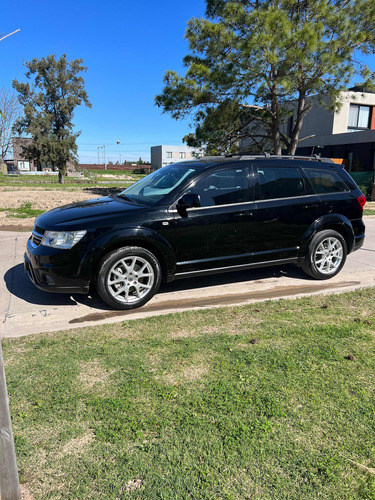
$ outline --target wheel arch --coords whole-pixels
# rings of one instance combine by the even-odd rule
[[[175,266],[175,256],[172,248],[167,241],[160,237],[160,235],[150,230],[140,230],[137,228],[136,230],[124,232],[107,234],[100,238],[95,240],[88,248],[81,262],[79,274],[89,279],[91,284],[95,283],[100,264],[103,258],[109,253],[120,248],[134,246],[143,248],[151,252],[157,259],[160,265],[162,272],[162,280],[169,281],[174,272]]]
[[[302,261],[305,257],[310,243],[316,234],[324,230],[333,230],[339,233],[345,240],[348,254],[353,250],[354,244],[354,231],[351,222],[344,216],[340,214],[329,214],[328,216],[324,216],[313,223],[305,233],[302,240],[300,250],[299,257]]]

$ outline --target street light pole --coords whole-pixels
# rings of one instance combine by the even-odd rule
[[[121,153],[120,146],[120,142],[118,139],[116,142],[119,147],[119,165],[121,165]]]
[[[20,31],[20,29],[18,29],[13,32],[6,35],[4,33],[1,35],[0,36],[1,37],[0,40],[1,41],[10,36]]]

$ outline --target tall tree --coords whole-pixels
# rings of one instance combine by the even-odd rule
[[[12,144],[12,128],[15,122],[21,116],[21,108],[16,94],[12,90],[3,88],[4,89],[0,89],[0,111],[1,109],[0,118],[0,160],[4,160],[11,150]]]
[[[44,162],[57,166],[59,173],[59,182],[62,184],[68,161],[77,163],[77,147],[76,140],[81,132],[74,132],[74,126],[72,122],[75,108],[81,104],[91,107],[87,94],[84,88],[84,80],[80,74],[88,69],[82,65],[82,59],[73,60],[69,62],[65,54],[57,60],[54,54],[40,59],[35,58],[25,64],[28,70],[25,77],[32,82],[22,83],[14,79],[13,86],[19,93],[19,100],[24,108],[24,115],[15,123],[15,130],[19,133],[25,133],[31,136],[33,140],[32,144],[25,149],[25,156],[40,163]]]
[[[366,86],[372,85],[375,76],[366,65],[357,60],[359,55],[373,53],[375,44],[375,0],[206,0],[206,19],[193,18],[188,23],[186,34],[191,53],[183,59],[187,70],[184,77],[173,71],[166,71],[164,89],[155,99],[157,105],[176,119],[194,116],[195,132],[183,138],[188,144],[195,147],[205,145],[210,152],[237,150],[240,138],[250,136],[261,149],[265,142],[270,144],[275,154],[280,154],[283,147],[293,155],[299,142],[303,121],[311,106],[310,96],[316,95],[320,104],[332,109],[337,108],[339,95],[357,75]],[[289,134],[281,133],[281,125],[289,120]]]

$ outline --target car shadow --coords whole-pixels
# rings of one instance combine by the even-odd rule
[[[284,277],[294,278],[306,280],[311,280],[301,269],[294,265],[286,265],[282,267],[267,267],[255,269],[250,269],[216,274],[205,276],[198,276],[189,278],[179,279],[169,283],[162,284],[158,293],[165,293],[195,289],[246,282],[259,282],[273,278],[278,279]]]
[[[38,305],[53,306],[60,306],[82,304],[99,309],[106,310],[109,308],[103,302],[97,294],[92,294],[95,296],[80,294],[75,294],[53,293],[40,290],[31,282],[25,270],[23,264],[18,264],[7,271],[4,276],[4,279],[7,290],[13,295],[29,303]]]
[[[50,306],[62,306],[82,304],[95,309],[102,310],[112,310],[109,306],[104,303],[96,292],[90,290],[90,294],[86,295],[82,294],[70,294],[44,292],[33,285],[24,269],[23,264],[18,264],[7,271],[4,276],[4,280],[8,291],[13,295],[24,301],[32,304]],[[158,294],[162,294],[180,291],[199,289],[250,281],[259,283],[264,280],[268,280],[272,278],[277,279],[284,277],[303,279],[310,280],[303,272],[302,270],[293,265],[286,265],[282,267],[270,267],[204,276],[184,279],[162,284]]]

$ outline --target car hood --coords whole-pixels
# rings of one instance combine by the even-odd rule
[[[51,229],[61,227],[88,227],[106,219],[111,219],[111,223],[116,223],[120,218],[124,223],[126,220],[126,214],[131,214],[135,211],[145,211],[146,207],[141,206],[130,203],[117,197],[102,197],[94,199],[87,200],[62,206],[46,212],[37,218],[36,225],[45,229]]]

